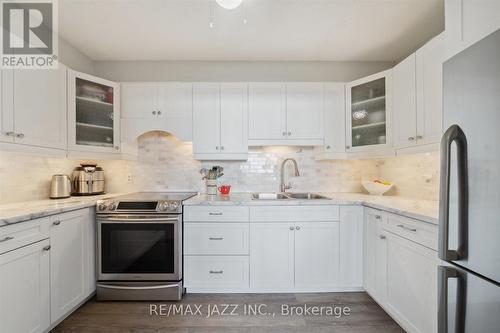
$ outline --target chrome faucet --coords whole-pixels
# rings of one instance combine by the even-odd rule
[[[301,176],[300,175],[297,163],[295,159],[291,158],[287,158],[281,163],[280,178],[280,192],[284,192],[288,189],[291,189],[291,185],[288,181],[288,184],[285,184],[285,166],[288,161],[292,161],[294,168],[294,173],[295,177]]]

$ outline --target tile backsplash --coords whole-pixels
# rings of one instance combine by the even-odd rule
[[[318,148],[306,147],[254,147],[250,149],[247,161],[218,161],[202,162],[192,159],[192,143],[180,141],[174,137],[161,132],[151,132],[139,137],[139,156],[136,162],[116,160],[107,160],[97,161],[105,170],[106,192],[155,191],[197,191],[204,192],[205,187],[198,170],[218,164],[224,168],[224,176],[219,180],[220,184],[231,184],[233,192],[270,191],[278,191],[279,183],[279,165],[284,158],[291,157],[297,160],[301,176],[289,178],[294,190],[324,192],[362,192],[361,180],[380,178],[394,182],[396,186],[389,194],[421,199],[437,200],[439,183],[439,153],[435,152],[427,154],[407,155],[384,159],[317,161],[314,158]],[[49,192],[49,185],[52,174],[61,173],[70,174],[74,167],[79,164],[79,160],[62,158],[42,157],[9,152],[0,152],[0,203],[28,200],[47,199]],[[292,176],[291,169],[286,171]],[[133,177],[129,183],[129,176]]]

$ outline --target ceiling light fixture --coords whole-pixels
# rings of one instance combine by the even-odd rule
[[[234,9],[241,5],[241,4],[243,0],[216,0],[217,4],[223,8],[229,10]]]

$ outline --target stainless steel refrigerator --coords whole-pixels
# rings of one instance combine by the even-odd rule
[[[441,172],[439,238],[439,256],[445,263],[438,268],[439,294],[438,332],[500,332],[500,30],[498,30],[444,63],[443,72],[443,123],[446,130],[441,141]]]

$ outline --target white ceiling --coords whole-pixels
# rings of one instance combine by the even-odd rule
[[[213,0],[61,0],[60,5],[60,32],[63,37],[93,60],[297,60],[324,61],[395,61],[407,55],[444,28],[443,0],[243,0],[248,23],[243,25],[243,14],[241,7],[234,10],[221,9]],[[213,29],[209,29],[210,1],[213,1]]]

